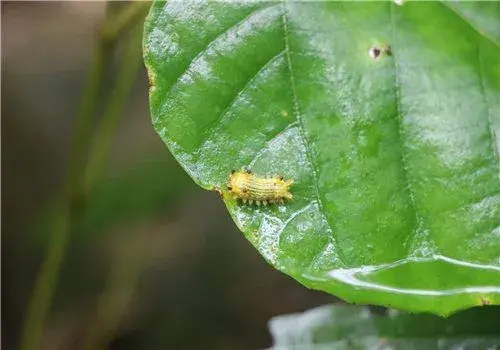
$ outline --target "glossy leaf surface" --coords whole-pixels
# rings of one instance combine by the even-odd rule
[[[190,176],[203,188],[220,191],[235,223],[269,263],[309,287],[324,290],[352,302],[378,304],[445,315],[469,306],[500,302],[500,177],[499,173],[500,123],[500,6],[498,2],[469,4],[429,2],[396,4],[388,2],[173,2],[155,2],[145,25],[144,56],[150,79],[150,106],[155,129]],[[262,207],[243,205],[226,188],[230,170],[250,167],[258,176],[278,176],[293,180],[293,200],[285,204]]]
[[[391,310],[384,315],[374,313],[367,307],[340,305],[326,305],[298,314],[285,315],[272,318],[268,325],[273,338],[273,350],[279,350],[308,349],[312,350],[369,349],[392,349],[396,350],[421,349],[500,349],[500,330],[497,325],[500,321],[499,308],[480,309],[476,308],[459,313],[447,319],[427,314],[406,314]]]

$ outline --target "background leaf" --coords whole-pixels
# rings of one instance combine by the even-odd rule
[[[273,350],[301,349],[409,349],[449,349],[453,348],[468,349],[499,349],[500,335],[497,325],[500,321],[497,310],[493,308],[472,309],[455,315],[446,320],[432,315],[421,314],[417,315],[406,314],[391,310],[385,315],[375,313],[367,307],[340,305],[325,305],[302,313],[275,317],[268,323],[273,339]]]
[[[150,78],[150,105],[155,128],[182,166],[199,185],[207,189],[223,189],[224,201],[238,226],[269,263],[309,287],[324,290],[352,302],[370,303],[445,315],[470,306],[500,302],[500,182],[498,150],[500,146],[500,52],[498,34],[498,3],[466,6],[435,2],[398,4],[391,3],[293,2],[258,2],[238,3],[206,2],[156,2],[145,24],[144,55]],[[293,189],[294,200],[285,205],[260,208],[239,204],[225,188],[230,170],[250,166],[260,176],[281,174],[295,180]]]

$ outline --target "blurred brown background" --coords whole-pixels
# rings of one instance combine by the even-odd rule
[[[272,269],[235,227],[218,196],[198,188],[173,159],[152,128],[148,108],[146,71],[142,66],[126,105],[111,147],[106,173],[93,188],[84,217],[75,224],[39,349],[82,349],[97,344],[110,349],[256,349],[271,346],[266,323],[271,316],[300,311],[333,301],[333,297],[306,289],[290,278]],[[100,25],[104,17],[106,2],[2,2],[2,290],[2,349],[17,349],[24,315],[50,234],[51,208],[64,176],[72,130],[86,75],[91,63]],[[129,3],[116,3],[117,9]],[[103,93],[109,94],[108,85]]]

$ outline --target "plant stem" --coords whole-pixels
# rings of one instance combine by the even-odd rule
[[[100,42],[97,48],[91,70],[84,90],[82,103],[76,122],[74,135],[70,147],[67,175],[56,203],[56,212],[52,234],[49,240],[45,259],[37,275],[33,293],[28,306],[28,310],[21,339],[20,350],[30,350],[38,347],[47,314],[51,304],[55,286],[57,282],[68,240],[71,222],[71,217],[78,201],[77,195],[82,172],[86,162],[88,142],[92,127],[92,119],[101,90],[103,73],[106,63],[109,59],[109,48]]]
[[[150,1],[139,0],[129,5],[112,21],[108,23],[103,28],[102,36],[104,41],[110,40],[113,41],[117,37],[125,30],[129,28],[131,23],[135,23],[139,20],[144,18],[150,6]]]
[[[126,50],[114,84],[112,88],[111,96],[105,108],[103,117],[100,121],[93,139],[91,146],[91,155],[86,169],[85,178],[85,189],[89,191],[103,170],[105,166],[110,144],[120,117],[137,75],[141,60],[141,49],[142,27],[137,27],[132,30]]]
[[[49,240],[45,258],[37,275],[33,292],[29,302],[20,342],[20,350],[33,350],[38,348],[48,312],[50,308],[68,243],[73,219],[86,195],[82,188],[87,189],[84,183],[85,179],[83,175],[87,160],[95,111],[101,95],[105,70],[110,59],[113,47],[117,37],[141,18],[138,14],[146,13],[144,9],[150,4],[142,2],[140,7],[137,2],[126,8],[127,16],[121,15],[116,18],[120,25],[112,25],[107,13],[97,46],[92,65],[84,90],[81,104],[74,129],[74,134],[70,147],[66,176],[56,203],[56,214],[54,218],[53,230]],[[104,136],[109,136],[112,131],[107,131]],[[133,5],[134,11],[129,10]],[[105,28],[114,28],[112,31]]]

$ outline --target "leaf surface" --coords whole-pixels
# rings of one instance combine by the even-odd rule
[[[181,165],[201,187],[222,192],[229,211],[239,228],[269,263],[309,287],[326,291],[352,302],[378,304],[445,315],[470,306],[500,302],[500,88],[499,3],[454,4],[434,2],[397,4],[377,2],[155,2],[145,25],[144,56],[150,79],[150,104],[154,127]],[[247,206],[236,200],[226,188],[230,170],[250,167],[257,176],[283,176],[294,181],[292,202],[266,207]]]
[[[273,350],[291,350],[308,349],[312,350],[363,349],[429,349],[499,349],[500,335],[498,325],[500,321],[498,308],[482,309],[476,308],[459,313],[447,319],[427,314],[404,314],[390,309],[386,315],[376,314],[366,307],[343,305],[326,305],[312,309],[300,314],[285,315],[272,318],[269,323],[269,328],[273,338]]]

